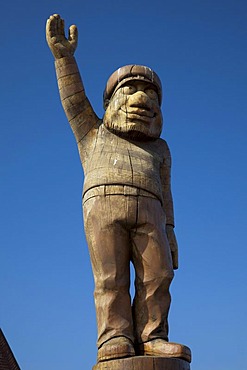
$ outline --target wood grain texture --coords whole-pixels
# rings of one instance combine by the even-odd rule
[[[178,268],[177,245],[174,229],[174,219],[171,186],[171,155],[166,141],[160,138],[163,121],[161,107],[162,88],[160,80],[153,70],[145,66],[131,65],[119,68],[108,81],[104,96],[105,113],[102,120],[97,117],[90,102],[87,98],[74,55],[77,45],[77,29],[74,25],[70,27],[68,39],[65,37],[64,22],[58,14],[54,14],[47,20],[46,35],[48,44],[54,56],[59,90],[62,105],[76,139],[84,174],[83,201],[84,224],[92,265],[95,283],[94,293],[98,328],[98,346],[101,360],[116,358],[116,352],[120,357],[132,355],[133,342],[140,347],[139,355],[162,356],[169,354],[177,358],[183,358],[176,352],[171,344],[166,344],[168,339],[168,324],[167,320],[170,304],[170,296],[169,287],[174,275],[173,269]],[[189,370],[182,367],[184,361],[153,358],[144,358],[140,357],[126,360],[116,360],[114,369],[163,369],[164,362],[169,370]],[[130,261],[135,268],[135,296],[132,304],[129,290],[130,286]],[[132,342],[127,352],[124,338]],[[97,369],[110,368],[101,363]]]
[[[92,370],[190,370],[190,364],[186,361],[180,359],[170,358],[172,359],[158,357],[139,356],[141,357],[136,357],[109,361],[103,362],[98,364],[94,366]]]

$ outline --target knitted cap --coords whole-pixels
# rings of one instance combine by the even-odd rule
[[[127,65],[122,67],[121,67],[114,72],[110,77],[107,82],[103,97],[104,101],[105,110],[111,97],[119,87],[120,87],[125,83],[130,80],[139,80],[151,83],[155,86],[158,94],[159,99],[159,103],[161,104],[162,98],[162,87],[161,82],[157,74],[150,68],[145,66],[139,65]]]

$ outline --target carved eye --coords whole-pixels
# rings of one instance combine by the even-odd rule
[[[154,100],[158,100],[158,96],[157,92],[153,89],[152,88],[148,88],[144,90],[146,91],[145,92],[149,97],[150,98]]]
[[[137,90],[135,86],[133,85],[126,85],[122,87],[123,94],[127,95],[134,94]]]

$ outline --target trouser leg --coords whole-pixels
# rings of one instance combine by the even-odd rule
[[[126,204],[124,196],[97,196],[86,201],[84,205],[84,223],[87,240],[89,248],[95,284],[95,294],[94,292],[98,330],[98,347],[111,338],[119,336],[125,336],[134,342],[131,306],[131,301],[129,292],[130,278],[129,266],[130,258],[130,246],[129,233],[126,229]]]
[[[168,327],[167,318],[171,300],[169,290],[170,284],[174,275],[172,265],[171,254],[165,230],[165,216],[162,208],[160,202],[149,198],[139,197],[138,208],[137,227],[132,231],[131,236],[133,246],[132,257],[136,275],[135,286],[135,296],[133,304],[133,316],[135,335],[138,343],[145,342],[157,338],[162,338],[168,341]]]

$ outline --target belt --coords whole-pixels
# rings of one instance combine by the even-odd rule
[[[83,202],[85,202],[89,199],[96,196],[104,196],[115,195],[136,196],[142,196],[152,198],[157,200],[158,199],[159,201],[159,198],[153,194],[145,190],[131,186],[125,185],[100,185],[87,190],[83,196]]]

